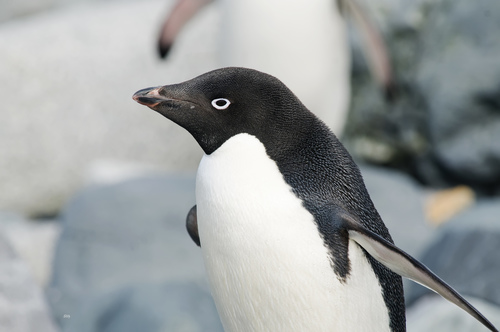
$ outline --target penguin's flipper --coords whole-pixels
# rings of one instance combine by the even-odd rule
[[[186,218],[186,228],[191,238],[197,245],[201,247],[197,223],[197,212],[196,205],[194,205],[189,211]]]
[[[178,34],[186,22],[198,12],[203,7],[207,4],[212,2],[214,0],[179,0],[167,17],[162,27],[158,41],[158,51],[161,58],[165,58],[168,54]]]
[[[375,233],[365,228],[353,218],[347,215],[343,215],[343,220],[346,224],[348,230],[349,238],[353,240],[363,248],[375,259],[392,271],[402,276],[412,280],[426,287],[435,292],[464,310],[492,331],[498,331],[485,317],[455,290],[441,279],[424,265],[391,243]]]

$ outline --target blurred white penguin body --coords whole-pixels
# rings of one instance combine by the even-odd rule
[[[344,18],[340,14],[336,1],[328,0],[318,0],[314,1],[302,0],[289,1],[285,0],[221,0],[219,5],[221,12],[221,23],[219,35],[220,46],[218,54],[220,67],[237,66],[256,69],[280,78],[299,98],[309,109],[314,111],[339,137],[342,133],[349,106],[350,92],[350,52]]]

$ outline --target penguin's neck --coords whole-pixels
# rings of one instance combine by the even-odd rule
[[[256,137],[246,134],[240,134],[231,138],[210,155],[205,155],[201,161],[197,176],[196,191],[198,226],[204,260],[211,289],[225,331],[389,331],[389,319],[379,282],[360,247],[349,240],[350,273],[345,281],[340,281],[330,265],[329,252],[323,241],[313,216],[304,208],[301,200],[292,192],[292,188],[286,183],[275,162],[269,158],[263,145]]]

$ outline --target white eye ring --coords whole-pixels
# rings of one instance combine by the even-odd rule
[[[213,100],[212,100],[211,104],[215,109],[222,110],[227,109],[231,103],[228,99],[222,98],[218,98]]]

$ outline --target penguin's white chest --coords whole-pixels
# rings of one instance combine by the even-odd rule
[[[353,241],[349,241],[350,277],[344,282],[340,282],[330,264],[328,253],[312,215],[306,210],[285,181],[275,162],[268,157],[264,147],[257,138],[247,134],[240,134],[231,138],[212,154],[204,156],[198,170],[196,188],[198,227],[205,264],[212,293],[223,324],[226,331],[389,331],[388,313],[382,297],[379,282],[360,248]]]

